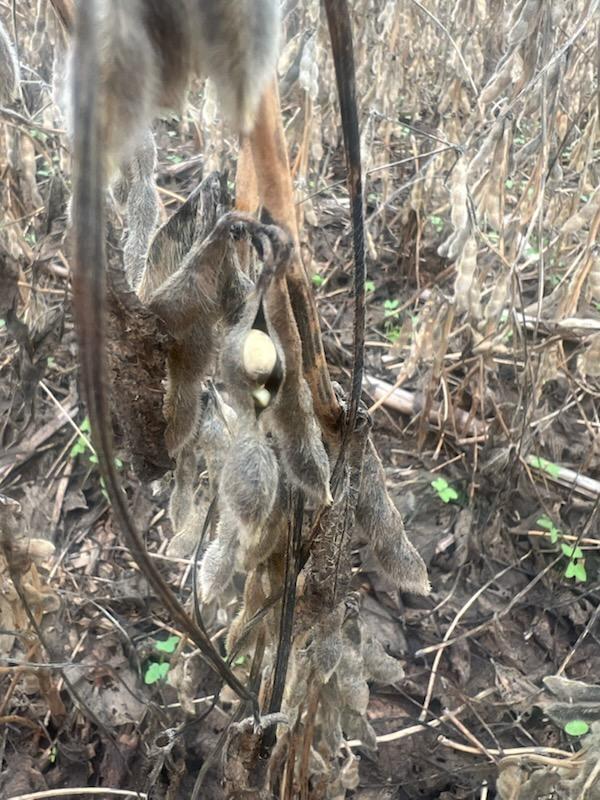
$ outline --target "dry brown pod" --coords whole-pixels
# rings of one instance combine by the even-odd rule
[[[279,466],[275,454],[260,431],[256,429],[244,431],[233,441],[223,465],[219,485],[219,498],[220,508],[230,513],[237,522],[240,536],[247,540],[253,540],[259,536],[274,507],[278,495],[279,475]]]
[[[277,443],[282,465],[290,481],[298,486],[316,503],[328,505],[333,501],[329,485],[330,475],[329,459],[324,446],[320,427],[315,416],[312,396],[302,370],[302,345],[287,290],[284,271],[279,269],[266,291],[265,304],[267,323],[271,336],[277,347],[283,368],[283,374],[274,398],[261,419],[264,426],[273,433]]]
[[[431,591],[425,563],[406,535],[401,515],[394,504],[385,486],[385,475],[381,461],[372,442],[368,441],[365,454],[362,477],[356,513],[356,520],[377,557],[383,570],[396,584],[400,589],[422,595],[426,595]]]
[[[5,105],[11,102],[14,98],[16,94],[20,79],[20,73],[15,51],[12,43],[1,21],[0,22],[0,105]]]

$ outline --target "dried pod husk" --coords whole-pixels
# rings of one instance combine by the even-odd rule
[[[582,681],[568,679],[558,675],[543,677],[543,684],[559,699],[571,703],[581,702],[600,703],[600,685],[594,684],[589,684]]]
[[[226,650],[229,655],[252,653],[260,625],[260,623],[247,630],[248,623],[264,606],[267,599],[267,595],[264,588],[266,573],[265,567],[261,565],[249,573],[244,584],[244,594],[241,608],[230,626],[226,641]]]
[[[208,512],[209,506],[205,500],[201,499],[194,503],[189,513],[174,536],[170,541],[167,548],[166,553],[168,557],[187,559],[193,554],[198,543],[198,540],[201,535],[204,521]]]
[[[137,289],[145,269],[151,239],[157,227],[160,205],[155,175],[157,160],[156,144],[151,130],[147,130],[136,148],[130,161],[121,167],[121,176],[113,191],[119,203],[126,205],[127,233],[123,249],[124,268],[129,284],[133,289]]]
[[[342,728],[342,706],[336,676],[322,687],[320,695],[320,705],[318,714],[321,750],[325,749],[332,757],[336,756],[339,752],[344,740],[344,732]]]
[[[279,468],[275,454],[260,431],[257,429],[243,432],[233,441],[223,465],[219,486],[219,497],[221,508],[228,510],[238,522],[241,536],[253,539],[259,534],[273,510],[278,493],[279,479]]]
[[[600,377],[600,334],[596,334],[591,337],[587,345],[585,352],[577,357],[577,367],[579,372],[586,377],[592,377],[596,378]]]
[[[270,334],[277,347],[283,367],[283,374],[275,396],[264,416],[263,425],[272,432],[277,442],[282,464],[288,478],[318,504],[331,504],[332,498],[329,485],[330,473],[329,459],[323,443],[321,430],[315,416],[312,396],[302,371],[302,345],[290,301],[284,275],[280,272],[275,276],[267,290],[265,301],[266,316]]]
[[[377,557],[384,571],[402,590],[424,595],[429,594],[430,588],[425,563],[406,535],[402,519],[385,487],[385,475],[379,456],[370,440],[366,449],[361,483],[356,513],[356,520]]]
[[[232,579],[235,569],[238,530],[237,519],[226,510],[222,510],[215,537],[209,545],[202,558],[198,574],[198,589],[201,600],[207,602],[219,596]]]
[[[467,241],[460,257],[456,264],[455,297],[456,307],[458,313],[469,310],[470,302],[470,291],[473,284],[475,273],[477,266],[477,243],[475,237],[471,236]]]
[[[453,234],[438,248],[438,255],[454,260],[460,253],[468,237],[470,229],[467,201],[467,167],[465,158],[461,157],[457,162],[452,173],[452,180],[450,194],[451,219],[454,230]]]
[[[316,676],[323,684],[327,683],[338,667],[342,656],[343,642],[341,629],[345,610],[345,603],[340,603],[334,611],[329,614],[312,628],[312,641],[309,648],[313,663]]]
[[[271,394],[267,388],[268,397],[260,394],[253,396],[266,385],[277,384],[281,371],[280,354],[273,339],[260,326],[264,320],[262,294],[255,290],[247,297],[241,316],[235,325],[227,333],[221,353],[221,374],[239,414],[249,419],[254,416],[255,409],[262,410],[265,400],[270,401]]]
[[[543,706],[543,711],[557,725],[562,728],[570,722],[574,720],[582,720],[589,723],[592,722],[600,721],[600,703],[585,702],[579,702],[575,704],[564,702],[555,702]]]
[[[203,391],[200,397],[200,421],[196,438],[197,444],[203,455],[208,473],[211,490],[216,491],[224,462],[238,427],[238,416],[232,407],[226,403],[211,382],[209,388]]]
[[[194,444],[188,444],[178,453],[174,475],[174,486],[169,501],[169,515],[175,534],[181,530],[192,510],[198,474],[196,450]]]
[[[503,117],[498,118],[493,124],[482,143],[479,149],[469,164],[466,181],[470,183],[479,175],[480,171],[486,165],[495,149],[497,143],[503,133],[505,122]]]
[[[350,753],[341,768],[339,778],[343,789],[352,791],[358,788],[360,780],[359,771],[359,759],[352,753]]]
[[[377,738],[374,729],[363,715],[349,709],[343,709],[341,716],[341,724],[346,738],[351,739],[357,739],[361,741],[363,747],[373,751],[377,750]]]
[[[362,654],[365,670],[369,678],[384,684],[393,684],[398,682],[404,678],[404,671],[399,661],[387,653],[380,642],[376,639],[370,638],[363,643]]]
[[[45,539],[39,539],[33,538],[23,542],[23,550],[32,561],[37,565],[41,565],[48,561],[55,554],[55,546],[49,541]]]
[[[560,676],[549,676],[544,679],[544,684],[557,699],[541,700],[539,704],[547,715],[558,725],[563,727],[569,722],[575,720],[583,720],[587,722],[600,722],[600,686],[590,684],[580,681],[567,679]]]
[[[5,105],[11,102],[16,95],[20,79],[20,74],[19,67],[13,45],[1,21],[0,22],[0,105]]]
[[[175,341],[169,353],[167,389],[164,402],[164,413],[167,423],[165,438],[168,451],[174,456],[196,431],[200,412],[199,403],[201,384],[214,357],[216,326],[221,319],[228,321],[237,318],[237,307],[242,304],[249,287],[239,268],[233,237],[245,221],[234,214],[225,214],[216,221],[221,195],[218,178],[210,175],[203,184],[194,204],[190,204],[185,214],[180,214],[178,225],[165,226],[158,232],[153,243],[139,291],[140,297],[165,324]],[[169,244],[170,237],[178,236],[180,228],[184,239],[193,241],[186,252]],[[160,261],[160,254],[165,254],[166,264]],[[201,221],[197,219],[202,212],[206,212]]]
[[[361,655],[352,647],[345,645],[342,649],[340,660],[335,674],[344,708],[362,715],[366,714],[369,700],[369,688],[363,672],[363,663]]]
[[[194,701],[198,686],[202,679],[202,660],[198,652],[189,655],[179,654],[174,663],[172,662],[167,677],[168,683],[177,691],[177,695],[182,708],[185,712],[191,716],[195,716],[198,712],[198,708]]]
[[[600,187],[598,187],[586,203],[572,216],[562,225],[561,233],[566,234],[575,233],[581,230],[595,215],[600,207]]]
[[[514,10],[519,14],[512,22],[507,38],[509,46],[516,46],[534,33],[538,23],[539,12],[542,6],[542,0],[527,0],[521,5]]]
[[[240,545],[238,553],[238,565],[241,570],[246,572],[269,559],[276,552],[283,553],[285,546],[289,522],[289,515],[287,511],[287,489],[280,477],[279,488],[273,508],[262,529],[257,531],[252,536],[244,535],[244,529],[240,537]]]
[[[497,71],[492,76],[480,94],[478,101],[481,108],[486,108],[512,83],[513,55],[512,53],[499,67]]]

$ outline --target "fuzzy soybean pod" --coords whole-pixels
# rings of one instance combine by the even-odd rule
[[[588,281],[590,292],[593,300],[597,302],[600,301],[600,249],[596,248],[591,254],[591,264]]]
[[[253,540],[257,538],[272,511],[278,494],[279,468],[274,452],[268,444],[264,435],[256,428],[244,431],[234,440],[223,465],[219,486],[219,496],[222,507],[228,510],[238,522],[241,537]]]
[[[467,240],[462,253],[456,264],[455,297],[457,312],[461,312],[469,310],[471,304],[470,299],[471,290],[473,285],[477,263],[477,243],[473,236]]]
[[[17,91],[20,79],[19,67],[13,45],[8,35],[0,21],[0,105],[5,105],[13,99]]]
[[[356,521],[364,533],[385,572],[402,590],[424,595],[429,594],[430,588],[425,563],[406,535],[402,518],[385,487],[385,475],[381,461],[371,441],[369,441],[366,449],[356,515]]]
[[[276,343],[284,366],[282,379],[274,399],[264,416],[264,424],[273,434],[277,442],[283,467],[290,481],[303,490],[308,497],[318,504],[331,505],[332,499],[329,483],[330,475],[329,459],[324,446],[320,428],[315,417],[312,396],[302,371],[302,345],[294,317],[285,281],[285,276],[281,270],[274,278],[267,290],[265,304],[271,337]]]

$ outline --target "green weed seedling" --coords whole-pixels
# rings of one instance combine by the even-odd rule
[[[324,283],[325,282],[325,278],[321,275],[317,273],[313,275],[311,279],[312,283],[316,288],[320,288]]]
[[[180,641],[180,636],[172,635],[167,640],[154,641],[154,648],[159,654],[159,660],[151,660],[147,665],[144,675],[144,684],[151,685],[166,679],[171,667],[170,662],[164,659],[164,654],[170,654],[174,653]]]
[[[387,299],[384,303],[384,324],[385,334],[388,340],[393,343],[397,341],[401,334],[401,328],[398,322],[398,316],[400,313],[400,301],[397,299]]]
[[[531,466],[546,472],[550,476],[555,478],[560,476],[560,467],[552,462],[537,456],[530,456],[528,460]]]
[[[584,553],[580,547],[561,540],[563,539],[562,533],[548,516],[544,515],[535,521],[543,530],[547,531],[548,538],[555,545],[560,544],[560,548],[564,556],[569,559],[565,569],[564,575],[566,579],[574,578],[577,583],[585,583],[587,580],[587,576]]]
[[[435,215],[429,216],[429,221],[438,233],[442,232],[444,228],[444,220],[440,217]]]
[[[150,662],[144,675],[144,684],[151,685],[165,679],[170,669],[170,664],[167,662]]]
[[[171,635],[167,640],[162,641],[155,641],[154,647],[158,652],[170,654],[174,653],[180,641],[180,637],[175,635]]]
[[[551,519],[544,515],[544,516],[537,519],[537,524],[543,529],[547,530],[550,539],[553,544],[557,544],[560,535],[560,531],[555,526]]]
[[[75,458],[79,455],[89,454],[88,457],[95,456],[95,454],[89,442],[90,428],[89,418],[86,417],[79,426],[80,433],[75,443],[70,450],[70,457]]]
[[[436,492],[440,500],[444,503],[456,502],[460,498],[458,493],[444,478],[440,477],[430,482],[431,486]]]
[[[588,724],[582,720],[572,720],[567,723],[564,727],[565,732],[569,735],[579,737],[584,735],[588,733],[590,729]]]
[[[74,459],[81,455],[86,457],[89,465],[98,465],[98,458],[90,442],[90,435],[91,435],[89,418],[87,416],[79,426],[80,433],[76,441],[70,451],[70,457]],[[103,478],[101,476],[100,481],[102,495],[108,500],[108,495]],[[124,465],[121,459],[115,457],[114,462],[117,469],[121,470]]]
[[[387,320],[388,318],[397,316],[399,313],[399,309],[400,301],[397,299],[387,299],[384,303],[384,316]]]

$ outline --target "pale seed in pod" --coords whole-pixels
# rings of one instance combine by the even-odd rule
[[[263,384],[269,377],[275,368],[277,361],[277,354],[275,346],[271,338],[265,333],[258,329],[251,329],[245,339],[242,350],[242,362],[243,368],[248,378],[254,381],[258,384]]]
[[[262,387],[253,391],[252,395],[258,407],[262,408],[266,408],[269,404],[271,400],[271,393],[266,388]]]

